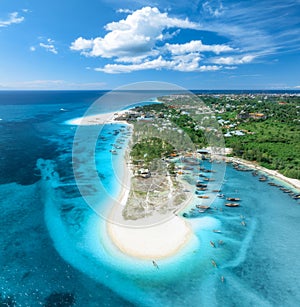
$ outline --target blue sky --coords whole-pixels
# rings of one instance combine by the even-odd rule
[[[260,1],[206,0],[202,1],[154,0],[101,0],[77,1],[1,0],[0,8],[0,89],[112,89],[130,83],[142,81],[161,81],[174,83],[189,89],[300,89],[300,0],[291,1],[265,0]]]

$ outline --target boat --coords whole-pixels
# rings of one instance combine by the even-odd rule
[[[206,195],[198,195],[198,198],[207,199],[210,197]]]
[[[203,187],[199,188],[197,188],[197,191],[204,191],[208,189],[204,187]]]
[[[219,245],[223,245],[224,243],[224,241],[223,240],[219,240],[218,243]]]
[[[207,184],[198,183],[197,182],[196,187],[204,188],[205,187],[206,189],[207,185]]]
[[[226,203],[225,206],[230,207],[236,207],[241,206],[237,203]]]
[[[117,155],[117,151],[114,149],[113,149],[109,151],[111,152],[111,153],[115,155]]]
[[[221,192],[221,190],[215,189],[213,190],[211,191],[213,192]]]
[[[210,208],[210,206],[201,205],[197,205],[195,206],[199,209],[205,209],[205,210]]]
[[[211,246],[215,248],[215,243],[212,241],[210,241]]]
[[[246,226],[246,222],[245,221],[241,221],[241,224],[244,226]]]
[[[261,176],[260,178],[259,176],[259,181],[263,182],[266,181],[267,181],[267,177],[263,176]]]
[[[216,233],[221,233],[221,230],[213,229],[213,232]]]
[[[217,264],[216,263],[212,258],[211,262],[214,267],[217,267]]]
[[[285,193],[288,193],[292,192],[292,191],[286,188],[282,187],[279,189]]]
[[[215,181],[215,179],[213,178],[208,178],[206,177],[202,180],[213,182],[211,181]]]
[[[225,196],[224,194],[217,194],[217,197],[222,198],[226,197]]]
[[[158,270],[159,268],[159,267],[157,263],[153,260],[152,261],[153,266],[157,268]]]
[[[233,201],[239,201],[242,199],[238,198],[229,197],[225,199],[228,199],[226,200]]]
[[[222,283],[224,283],[225,279],[224,276],[220,276],[222,277],[220,278]]]

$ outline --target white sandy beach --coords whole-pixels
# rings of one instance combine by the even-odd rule
[[[274,170],[270,170],[257,164],[253,162],[248,161],[240,158],[231,157],[225,159],[230,162],[239,163],[244,165],[250,168],[261,171],[280,180],[285,182],[289,184],[295,188],[299,190],[300,190],[300,180],[287,177],[279,173],[278,171]]]
[[[115,122],[116,124],[115,118],[123,114],[128,111],[119,111],[117,112],[103,113],[99,114],[81,117],[70,120],[66,122],[66,124],[71,125],[81,126],[96,125],[101,125],[110,123]],[[122,121],[117,121],[119,122],[121,122]]]
[[[129,187],[132,173],[128,165],[126,165],[124,159],[124,174],[122,182],[124,183],[122,190],[119,195],[118,200],[111,210],[109,218],[107,222],[107,233],[114,245],[123,253],[136,258],[150,260],[164,259],[174,255],[184,247],[190,240],[193,234],[192,229],[188,222],[182,218],[175,215],[167,220],[167,216],[155,216],[150,218],[140,219],[137,221],[127,221],[123,218],[122,211],[126,203],[130,191],[125,187]]]
[[[153,260],[167,258],[175,254],[189,242],[193,234],[192,230],[187,221],[180,217],[174,215],[171,219],[163,216],[158,216],[146,219],[140,219],[137,221],[127,221],[123,218],[122,211],[126,203],[129,193],[130,182],[132,174],[130,169],[126,162],[124,156],[123,167],[122,189],[118,198],[112,206],[107,223],[107,232],[109,237],[115,246],[123,253],[136,258]],[[67,124],[74,125],[98,125],[110,123],[119,123],[114,119],[126,111],[106,113],[74,119],[67,122]]]
[[[230,148],[217,148],[207,147],[206,149],[210,152],[212,152],[212,158],[215,159],[226,160],[224,161],[231,162],[241,164],[250,168],[251,169],[257,170],[265,173],[272,177],[274,177],[290,185],[299,190],[300,190],[300,180],[287,177],[275,170],[271,170],[261,166],[254,162],[245,160],[241,158],[233,157],[231,157],[225,156],[232,153],[232,149]]]

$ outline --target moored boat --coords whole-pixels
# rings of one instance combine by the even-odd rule
[[[242,199],[239,198],[229,197],[225,198],[230,201],[239,201]]]
[[[202,209],[209,209],[210,207],[211,206],[201,205],[196,205],[197,208]]]
[[[241,205],[237,203],[236,203],[226,203],[225,206],[230,207],[237,207]]]
[[[259,181],[263,182],[266,181],[267,181],[267,177],[265,176],[261,176],[260,178],[259,176]]]

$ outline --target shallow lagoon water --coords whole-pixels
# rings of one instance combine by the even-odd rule
[[[13,106],[2,105],[0,128],[1,154],[1,170],[0,203],[2,217],[0,227],[1,262],[2,270],[0,281],[2,302],[11,302],[15,300],[18,306],[39,306],[55,300],[79,306],[182,306],[186,304],[193,306],[294,306],[300,305],[300,262],[298,258],[300,227],[300,204],[275,187],[271,187],[265,182],[260,182],[248,172],[238,172],[228,164],[221,193],[242,199],[240,208],[228,208],[224,206],[225,200],[217,198],[212,206],[217,208],[211,212],[188,218],[194,229],[197,239],[173,258],[159,262],[159,271],[146,261],[137,261],[121,254],[109,241],[106,234],[103,220],[85,204],[75,186],[69,185],[74,182],[71,164],[72,141],[75,128],[63,124],[65,120],[83,115],[84,109],[79,100],[64,104],[50,103],[33,107],[28,103],[19,108],[14,119]],[[109,150],[115,136],[111,132],[120,126],[112,125],[103,130],[108,139],[99,145],[97,167],[103,178],[107,189],[117,194],[119,185],[114,183],[114,177],[109,166],[110,156]],[[38,159],[52,160],[51,165],[59,175],[48,180],[41,178],[35,166]],[[210,241],[217,243],[215,249],[210,245]],[[214,233],[212,229],[219,229],[222,233]],[[211,260],[216,261],[217,269],[212,265]],[[105,168],[100,162],[106,159]],[[246,227],[241,224],[242,220],[246,221]],[[46,175],[47,170],[42,167]]]

